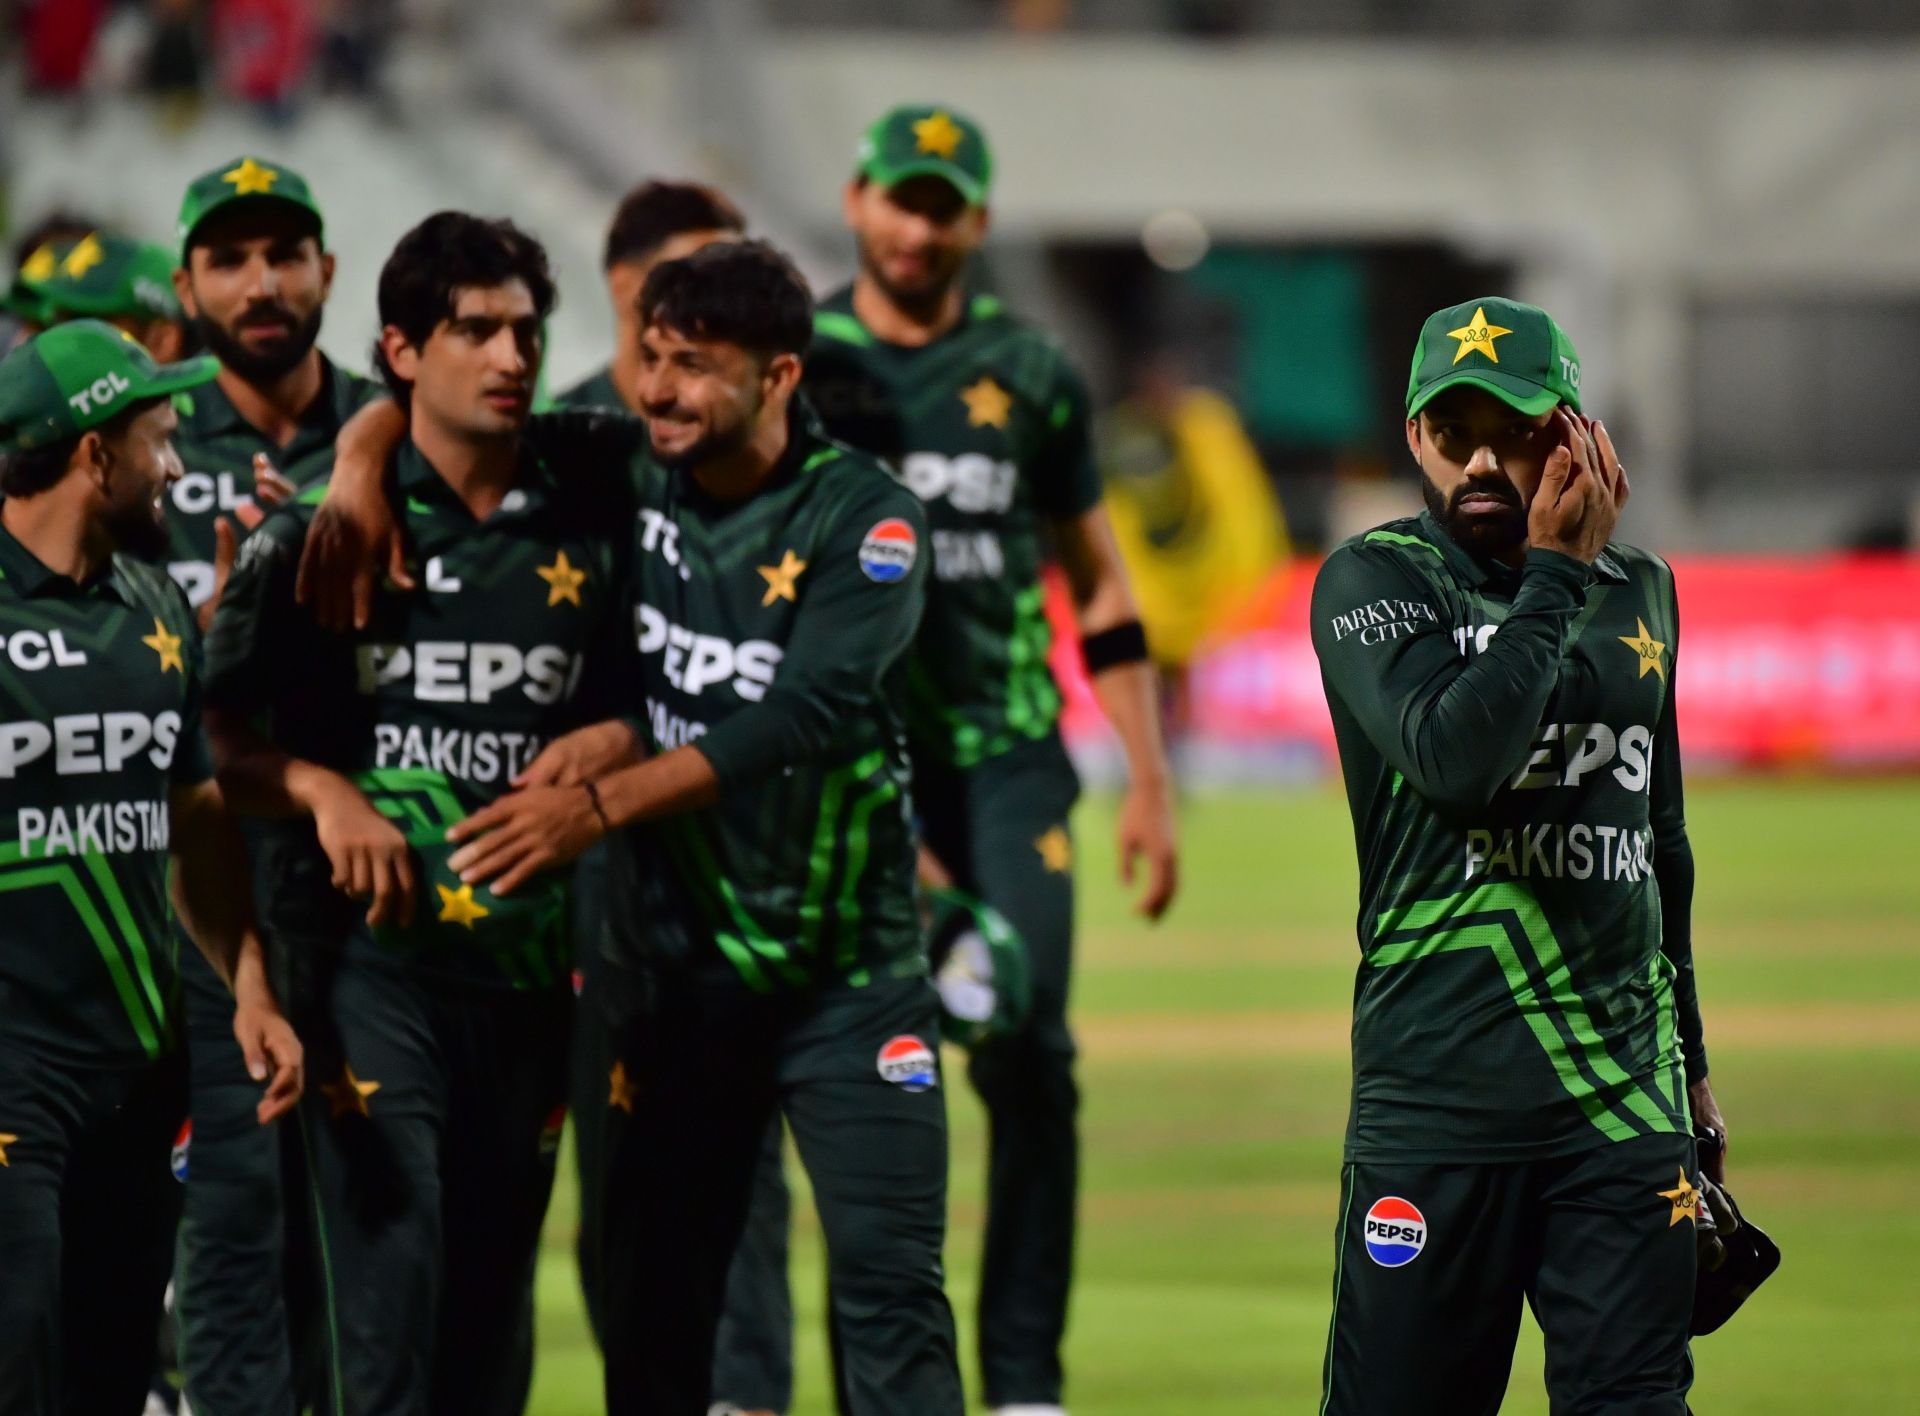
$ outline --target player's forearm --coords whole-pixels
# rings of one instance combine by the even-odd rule
[[[1121,743],[1128,763],[1130,783],[1137,789],[1165,789],[1169,776],[1157,702],[1157,680],[1151,665],[1143,661],[1113,666],[1094,675],[1091,681],[1096,698]]]
[[[223,982],[233,991],[265,984],[265,975],[260,942],[255,926],[250,874],[243,840],[219,790],[209,787],[176,796],[173,815],[174,866],[171,880],[173,903],[186,932]]]
[[[409,424],[408,415],[394,401],[383,399],[367,405],[354,414],[342,425],[335,442],[335,465],[329,480],[329,494],[336,490],[355,496],[377,494],[389,460],[407,436]]]
[[[358,790],[349,779],[336,771],[290,755],[237,716],[211,708],[206,709],[206,723],[222,793],[233,811],[248,816],[273,817],[312,816],[331,793]]]
[[[609,830],[695,810],[714,804],[721,796],[720,780],[712,765],[696,746],[683,746],[598,779],[594,784]]]
[[[1691,907],[1695,878],[1694,859],[1685,829],[1656,839],[1654,873],[1659,892],[1662,929],[1662,951],[1673,967],[1678,1037],[1689,1084],[1697,1083],[1709,1075],[1691,941]]]

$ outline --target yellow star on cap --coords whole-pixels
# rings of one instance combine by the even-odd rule
[[[456,891],[444,885],[435,884],[442,904],[438,917],[438,921],[458,924],[470,930],[474,928],[474,922],[487,916],[492,912],[474,899],[472,885],[464,882]]]
[[[1490,325],[1485,316],[1483,307],[1476,307],[1473,320],[1465,326],[1448,332],[1449,336],[1460,342],[1452,363],[1456,364],[1470,352],[1479,352],[1496,365],[1499,361],[1494,341],[1512,332],[1509,328]]]
[[[350,1065],[343,1063],[341,1074],[337,1080],[322,1085],[321,1090],[329,1102],[330,1116],[334,1118],[349,1114],[371,1115],[367,1098],[382,1088],[379,1081],[363,1081],[355,1075]]]
[[[633,1111],[634,1088],[622,1061],[616,1060],[609,1074],[609,1107],[618,1107],[631,1115]]]
[[[235,195],[271,194],[273,186],[280,174],[275,170],[258,163],[251,156],[243,158],[241,164],[220,175],[222,180],[233,185]]]
[[[918,152],[951,160],[965,136],[964,132],[944,111],[937,111],[926,118],[916,121],[912,126]]]
[[[168,632],[163,622],[155,616],[153,635],[142,637],[141,642],[157,652],[161,673],[171,669],[184,672],[181,637]]]
[[[1657,1192],[1661,1198],[1667,1199],[1672,1206],[1669,1222],[1670,1229],[1684,1218],[1697,1223],[1701,1193],[1692,1185],[1681,1167],[1678,1171],[1676,1189]]]
[[[969,426],[1007,427],[1012,404],[1012,396],[990,376],[983,375],[976,383],[961,390],[959,396],[967,406]]]
[[[554,606],[566,600],[576,606],[582,605],[580,588],[587,577],[585,571],[572,566],[564,550],[559,550],[553,565],[536,567],[536,573],[549,585],[547,606]]]
[[[61,263],[61,268],[68,277],[78,279],[104,260],[104,252],[96,233],[91,233],[73,246]]]
[[[1638,658],[1638,672],[1635,679],[1644,677],[1648,671],[1656,672],[1664,682],[1665,671],[1662,659],[1666,647],[1663,642],[1652,640],[1644,620],[1636,618],[1638,637],[1619,636],[1619,641],[1636,651]]]
[[[10,1167],[10,1162],[7,1153],[7,1147],[17,1142],[18,1136],[11,1133],[0,1133],[0,1168]]]
[[[1065,873],[1070,870],[1072,862],[1072,851],[1071,838],[1063,826],[1055,825],[1033,843],[1042,860],[1044,869],[1051,873]]]
[[[773,605],[776,600],[798,601],[794,582],[807,567],[807,563],[796,556],[791,549],[783,550],[780,564],[776,566],[759,566],[758,573],[767,581],[768,587],[762,599],[763,607]]]
[[[57,254],[52,243],[46,243],[37,248],[20,267],[19,274],[22,279],[35,283],[44,282],[54,275],[58,266]]]

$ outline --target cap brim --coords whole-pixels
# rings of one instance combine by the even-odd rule
[[[181,251],[183,262],[185,253],[193,244],[198,231],[210,220],[218,216],[239,214],[251,210],[266,210],[276,207],[295,212],[311,226],[311,234],[324,244],[324,221],[319,211],[307,202],[299,198],[271,193],[254,192],[243,196],[231,196],[206,208],[183,234],[181,240]]]
[[[1532,381],[1493,369],[1473,369],[1449,372],[1421,388],[1409,402],[1407,416],[1412,418],[1437,395],[1455,386],[1468,385],[1482,388],[1517,411],[1530,416],[1536,416],[1553,408],[1562,401],[1559,393]]]
[[[135,391],[137,398],[146,399],[165,396],[209,383],[217,377],[220,367],[218,358],[209,354],[182,361],[158,366],[153,377],[142,381]]]
[[[937,177],[955,188],[970,206],[983,206],[986,193],[984,186],[979,180],[956,165],[943,159],[928,158],[890,167],[876,160],[867,163],[862,170],[869,179],[886,188],[897,186],[916,177],[927,176]]]

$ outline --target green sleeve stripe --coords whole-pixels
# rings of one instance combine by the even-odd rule
[[[1365,542],[1382,542],[1407,546],[1424,550],[1442,559],[1440,551],[1429,542],[1421,538],[1383,530],[1368,532],[1364,538]]]
[[[94,879],[99,893],[122,932],[137,976],[154,1017],[164,1023],[169,1014],[154,975],[150,955],[121,890],[105,860],[98,852],[89,852],[82,858]]]
[[[311,483],[297,494],[295,500],[298,505],[318,506],[326,496],[328,483],[326,478],[322,477]]]
[[[974,297],[970,303],[969,310],[970,317],[974,319],[987,319],[1002,314],[1005,304],[997,297],[987,294],[982,294]]]
[[[803,473],[810,472],[822,464],[834,459],[839,454],[835,448],[824,447],[817,450],[805,460],[801,469]]]
[[[817,311],[814,320],[814,330],[817,335],[861,347],[870,347],[874,342],[872,336],[853,315],[835,311]]]
[[[106,966],[127,1017],[149,1059],[160,1056],[160,1042],[104,920],[84,890],[79,878],[67,860],[61,860],[43,866],[0,871],[0,893],[33,888],[43,885],[57,885],[64,891],[72,908],[87,930]]]
[[[1677,1124],[1612,1058],[1594,1027],[1584,1001],[1572,985],[1570,967],[1544,914],[1531,894],[1509,883],[1484,885],[1443,899],[1414,902],[1382,912],[1377,919],[1377,945],[1366,955],[1369,966],[1393,966],[1438,953],[1483,947],[1489,949],[1504,973],[1518,1010],[1549,1058],[1561,1083],[1597,1128],[1615,1141],[1643,1133],[1600,1098],[1603,1090],[1614,1094],[1649,1133],[1676,1132]],[[1525,940],[1543,977],[1537,989],[1517,951],[1516,941]],[[1562,1028],[1575,1045],[1569,1048]]]

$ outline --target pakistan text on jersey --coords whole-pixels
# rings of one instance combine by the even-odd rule
[[[1336,643],[1356,634],[1363,645],[1377,645],[1410,636],[1426,628],[1438,626],[1438,619],[1432,606],[1423,601],[1392,598],[1382,598],[1356,607],[1349,611],[1331,617],[1330,626]]]
[[[1534,826],[1466,830],[1464,879],[1519,878],[1598,880],[1637,884],[1648,878],[1652,872],[1653,838],[1650,828],[1586,823],[1544,823]]]
[[[162,771],[171,767],[181,727],[181,715],[172,709],[151,716],[134,710],[60,715],[51,720],[22,720],[0,724],[0,779],[13,779],[20,769],[54,753],[54,772],[61,777],[116,773],[140,756]]]
[[[998,579],[1004,574],[1005,562],[1000,538],[996,532],[935,529],[932,534],[937,579],[948,582]]]
[[[489,703],[497,695],[516,688],[533,702],[547,706],[571,698],[577,688],[586,658],[555,645],[538,645],[524,651],[513,644],[452,641],[418,641],[412,644],[361,644],[356,651],[358,692],[372,694],[387,686],[410,682],[412,696],[419,701],[453,703]]]
[[[741,700],[760,702],[773,679],[784,652],[781,646],[766,640],[729,641],[721,637],[699,633],[667,620],[661,612],[643,603],[635,606],[637,644],[640,655],[663,654],[662,672],[673,687],[689,696],[699,696],[706,688],[729,682]]]
[[[170,815],[167,801],[135,800],[40,808],[23,806],[17,811],[18,843],[21,860],[61,856],[166,851],[170,845]]]
[[[535,733],[480,731],[452,728],[382,723],[375,725],[376,766],[383,769],[430,769],[448,777],[479,784],[507,782],[527,767],[544,744]]]
[[[693,743],[706,734],[707,727],[705,723],[687,719],[673,713],[657,700],[649,696],[647,700],[649,731],[657,750],[664,751]]]

